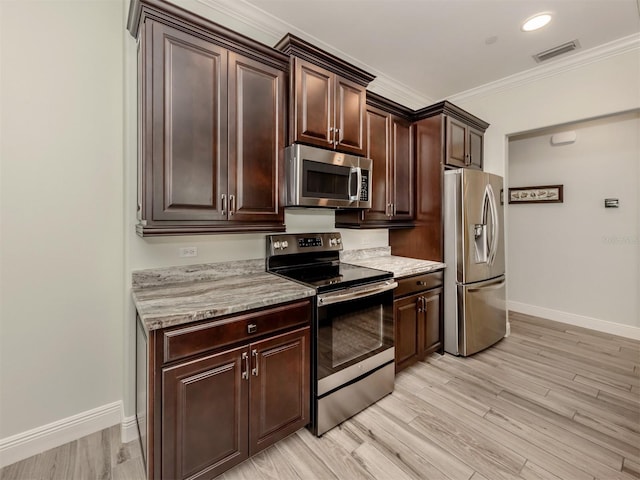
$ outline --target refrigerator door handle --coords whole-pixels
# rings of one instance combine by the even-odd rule
[[[473,293],[482,291],[493,290],[498,290],[503,288],[506,282],[504,279],[498,282],[480,287],[481,288],[469,288],[466,290],[470,293]]]
[[[490,209],[491,225],[491,236],[488,247],[488,257],[487,262],[490,266],[494,263],[497,251],[499,231],[500,226],[498,224],[498,213],[496,203],[495,194],[491,185],[488,183],[485,190],[485,208]],[[483,217],[485,217],[485,224],[486,222],[486,212],[485,210]]]

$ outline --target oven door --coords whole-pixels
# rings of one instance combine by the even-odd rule
[[[393,325],[393,290],[398,284],[392,280],[369,285],[318,295],[316,360],[317,376],[317,395],[322,396],[394,360]]]

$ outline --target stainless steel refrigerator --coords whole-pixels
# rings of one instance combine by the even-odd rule
[[[503,223],[503,207],[500,201],[503,180],[500,176],[470,169],[446,170],[444,177],[444,254],[446,266],[445,275],[445,318],[444,323],[445,351],[455,355],[467,356],[489,347],[503,338],[506,332],[505,261]]]

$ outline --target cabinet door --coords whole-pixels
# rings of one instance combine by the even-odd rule
[[[422,317],[422,323],[420,327],[420,347],[422,359],[427,354],[437,350],[441,350],[443,345],[443,333],[442,329],[443,307],[443,291],[441,287],[430,291],[422,295],[424,311]]]
[[[391,117],[391,161],[393,174],[392,203],[393,207],[392,220],[411,220],[414,216],[414,181],[413,128],[411,123],[396,117]]]
[[[161,478],[184,479],[210,479],[248,458],[248,380],[241,378],[247,363],[241,355],[249,353],[245,347],[187,362],[162,370],[162,469]]]
[[[365,119],[366,107],[366,92],[365,88],[355,83],[334,75],[335,83],[335,118],[334,122],[335,132],[335,147],[337,150],[358,155],[365,155],[366,151]]]
[[[250,426],[250,454],[252,455],[305,426],[309,421],[310,397],[310,328],[306,327],[295,331],[270,338],[250,345],[251,363],[249,410]]]
[[[407,367],[415,362],[419,353],[418,336],[419,314],[419,295],[414,295],[398,300],[394,301],[395,342],[395,357],[396,373]]]
[[[445,163],[450,166],[459,167],[467,167],[467,155],[468,151],[467,140],[467,125],[450,117],[446,117],[447,130],[446,128],[447,135]]]
[[[482,131],[469,127],[468,133],[469,155],[469,168],[476,168],[482,170],[483,166],[483,142],[484,134]]]
[[[409,229],[389,229],[389,239],[393,255],[405,256],[420,259],[443,261],[442,191],[442,158],[443,152],[442,141],[445,124],[439,115],[419,121],[415,125],[416,187],[415,219],[416,227]]]
[[[229,57],[229,101],[228,105],[229,117],[229,139],[228,143],[229,159],[228,192],[229,221],[246,222],[284,223],[284,215],[280,192],[284,191],[282,181],[284,176],[283,155],[285,144],[285,73],[280,70],[230,52]]]
[[[292,126],[294,129],[291,140],[316,145],[327,148],[333,148],[333,106],[334,102],[333,73],[298,58],[294,58],[294,81],[295,89],[294,93]]]
[[[366,113],[366,122],[367,148],[366,156],[373,161],[372,192],[372,207],[364,211],[365,221],[370,220],[387,221],[389,212],[390,196],[388,188],[391,183],[391,166],[389,160],[390,147],[389,144],[389,124],[390,118],[387,113],[369,106]]]
[[[151,93],[151,107],[144,114],[151,117],[144,120],[145,124],[151,123],[152,134],[144,133],[148,138],[152,138],[151,159],[145,159],[152,164],[146,171],[151,171],[152,184],[145,187],[148,193],[146,199],[147,205],[152,205],[152,220],[223,220],[221,195],[226,192],[227,178],[227,100],[227,51],[221,47],[168,26],[152,22],[152,46],[146,50],[151,57],[146,62],[146,70],[143,75]]]

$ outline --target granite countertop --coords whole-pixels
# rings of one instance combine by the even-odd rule
[[[133,286],[132,295],[135,306],[145,328],[149,331],[158,329],[274,305],[309,297],[315,295],[315,290],[264,271],[264,259],[253,261],[228,262],[156,269],[133,272],[132,280]]]
[[[132,295],[135,306],[144,326],[148,331],[284,303],[313,296],[316,292],[311,288],[266,272],[263,259],[258,259],[142,270],[132,272]],[[391,255],[389,246],[358,250],[341,251],[340,257],[343,262],[394,272],[394,278],[399,278],[444,269],[446,264]]]
[[[400,278],[408,276],[421,274],[444,269],[446,265],[440,262],[416,259],[405,257],[391,255],[391,251],[390,247],[380,247],[360,250],[349,250],[341,252],[341,261],[355,265],[379,269],[393,272],[395,278]]]

